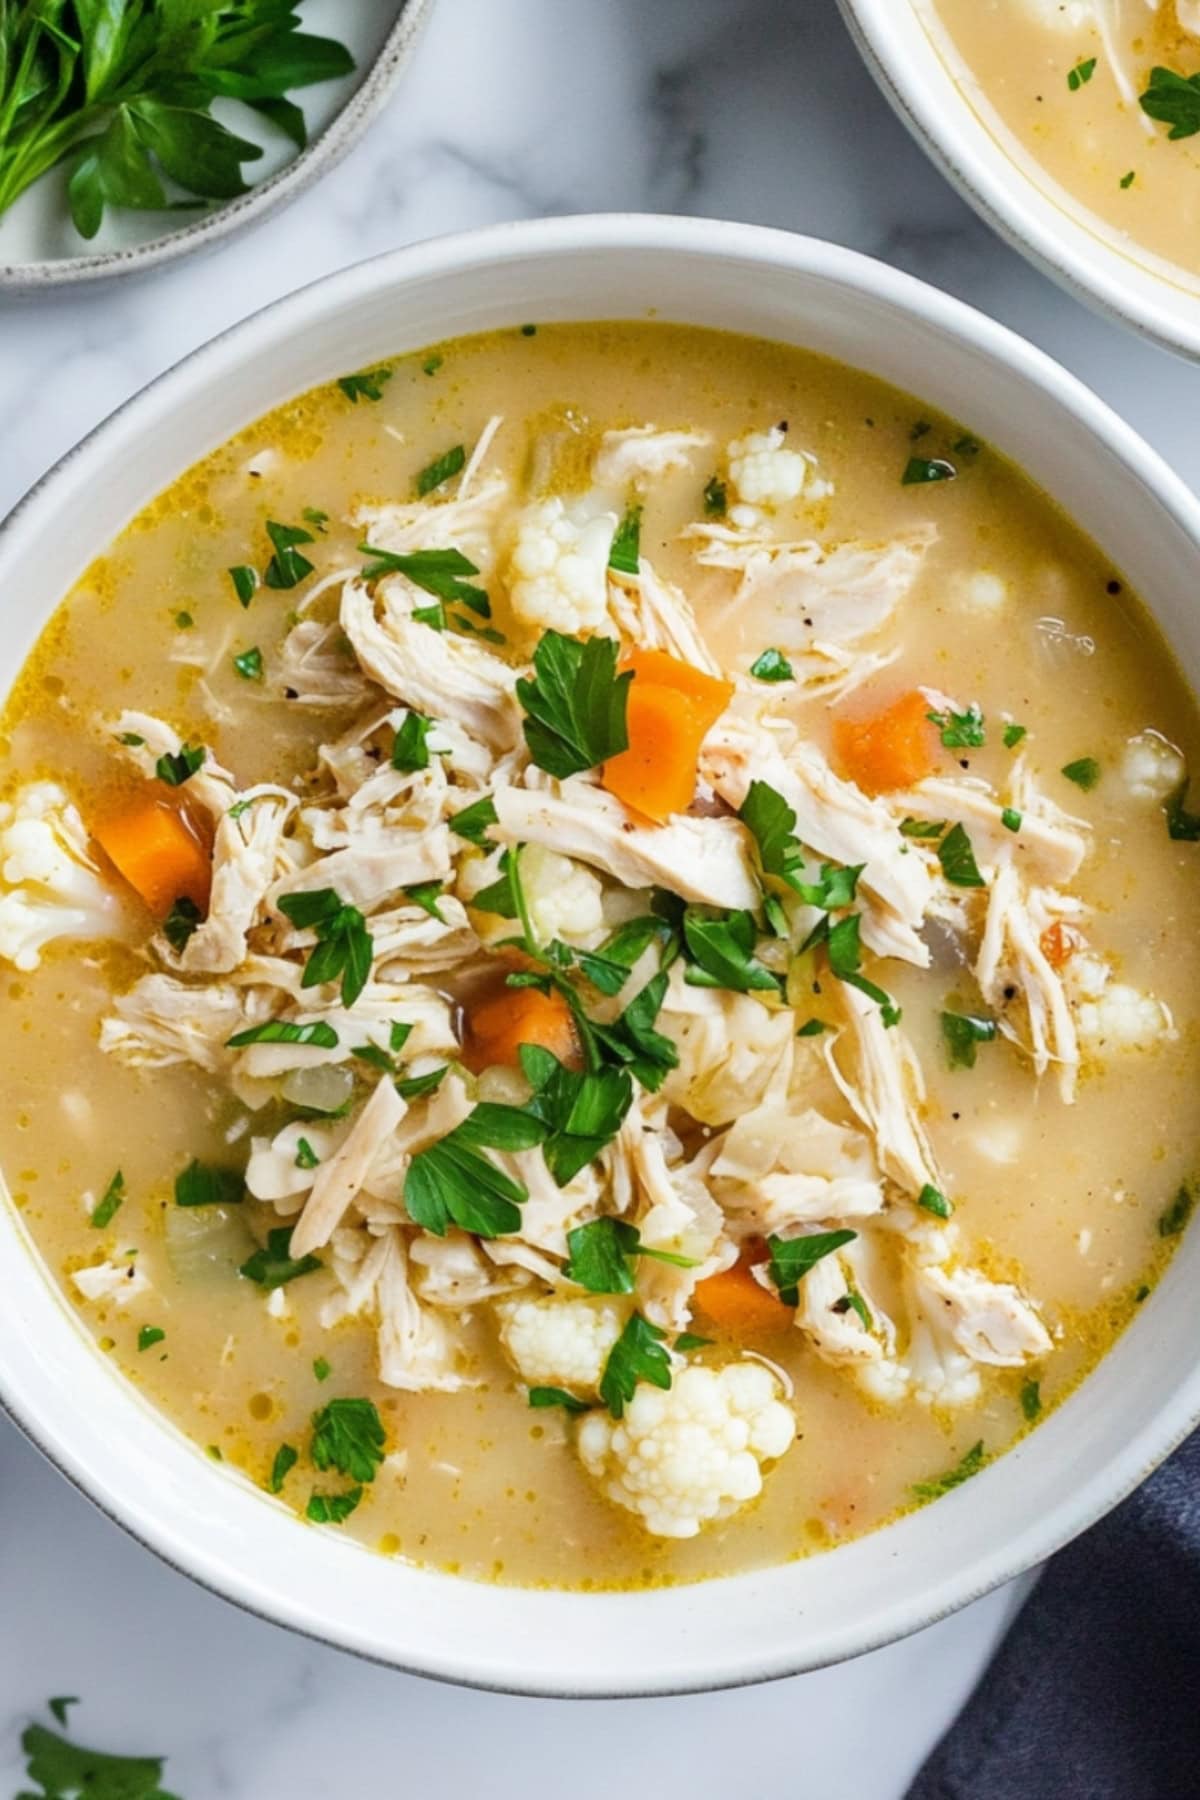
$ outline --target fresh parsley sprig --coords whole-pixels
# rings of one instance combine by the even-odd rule
[[[314,929],[318,941],[307,959],[301,985],[305,989],[341,978],[341,1001],[348,1008],[352,1008],[368,982],[373,956],[373,940],[362,913],[356,908],[343,902],[333,889],[320,889],[281,895],[278,902],[279,909],[298,929]]]
[[[516,685],[517,696],[525,712],[524,734],[532,759],[542,769],[560,779],[596,766],[628,748],[626,709],[632,671],[617,675],[618,643],[609,637],[593,637],[583,642],[554,631],[545,632],[533,654],[534,678],[521,678]]]

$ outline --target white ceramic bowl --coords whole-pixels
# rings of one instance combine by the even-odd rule
[[[1122,242],[1121,235],[1088,213],[1034,162],[991,111],[936,18],[934,0],[837,0],[849,28],[886,98],[920,143],[973,207],[1010,243],[1077,298],[1171,350],[1200,361],[1200,281]]]
[[[234,1474],[213,1465],[111,1370],[38,1264],[15,1210],[0,1201],[0,1396],[33,1441],[107,1513],[176,1566],[257,1613],[408,1670],[524,1693],[609,1695],[683,1691],[776,1677],[850,1656],[920,1627],[1048,1555],[1124,1495],[1182,1438],[1200,1414],[1194,1295],[1200,1274],[1200,1231],[1190,1232],[1163,1284],[1096,1374],[1030,1438],[948,1497],[857,1543],[783,1567],[670,1591],[590,1595],[508,1590],[412,1569],[303,1523]],[[752,333],[812,348],[877,374],[957,416],[1020,463],[1096,537],[1157,613],[1194,682],[1200,679],[1200,505],[1162,462],[1086,389],[1040,353],[989,320],[916,281],[840,248],[754,227],[619,215],[523,224],[416,245],[321,282],[264,311],[190,357],[102,425],[33,491],[0,531],[0,681],[9,682],[48,615],[84,566],[167,481],[270,407],[328,377],[449,335],[537,320],[656,317]]]

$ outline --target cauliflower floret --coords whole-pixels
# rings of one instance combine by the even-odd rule
[[[532,843],[524,848],[521,858],[521,882],[537,941],[544,944],[559,937],[573,943],[594,941],[604,930],[603,887],[597,877],[585,868],[551,850]]]
[[[752,433],[730,443],[727,450],[730,478],[740,499],[749,505],[772,508],[785,505],[803,496],[811,501],[823,498],[833,493],[833,484],[818,475],[816,458],[811,453],[785,449],[785,430],[776,425],[766,432]]]
[[[531,1386],[560,1386],[595,1399],[610,1351],[623,1331],[629,1308],[609,1298],[541,1299],[522,1298],[497,1305],[502,1345],[523,1380]]]
[[[149,1290],[152,1284],[138,1264],[133,1260],[118,1264],[107,1262],[73,1272],[71,1278],[74,1285],[85,1298],[94,1302],[114,1301],[120,1307]]]
[[[14,805],[0,810],[0,877],[7,889],[0,897],[0,956],[24,972],[38,968],[42,948],[59,938],[88,939],[118,934],[123,920],[120,899],[106,887],[88,850],[88,834],[78,811],[63,788],[51,782],[37,782],[21,790]]]
[[[698,1365],[685,1369],[666,1393],[642,1382],[620,1421],[595,1411],[582,1421],[576,1441],[582,1462],[610,1500],[638,1515],[647,1530],[662,1537],[690,1538],[711,1520],[728,1517],[762,1491],[762,1463],[780,1458],[796,1438],[793,1412],[779,1400],[777,1379],[763,1364],[745,1361],[716,1370]]]
[[[510,599],[517,617],[530,624],[569,633],[598,629],[605,623],[608,591],[607,568],[616,522],[615,515],[607,511],[578,524],[568,517],[562,501],[556,498],[535,503],[519,515],[511,548],[508,573]]]
[[[1184,759],[1174,747],[1156,731],[1146,730],[1130,738],[1126,743],[1120,773],[1131,795],[1136,799],[1161,803],[1182,786],[1186,773]]]
[[[1079,952],[1070,959],[1065,982],[1075,1006],[1075,1021],[1081,1049],[1097,1058],[1109,1053],[1149,1049],[1174,1032],[1170,1011],[1161,1001],[1125,983],[1114,982],[1107,962],[1092,953]]]

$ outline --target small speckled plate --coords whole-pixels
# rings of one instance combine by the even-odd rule
[[[251,166],[255,182],[245,195],[202,211],[135,212],[109,209],[97,238],[88,242],[75,231],[66,204],[64,171],[54,170],[28,190],[0,220],[0,294],[33,294],[67,285],[106,280],[160,266],[220,241],[283,206],[329,169],[348,151],[389,97],[404,72],[435,0],[304,0],[303,25],[308,32],[339,38],[354,56],[355,71],[347,77],[308,88],[292,96],[305,112],[310,143],[301,153],[244,106],[218,101],[213,113],[264,148],[263,159]]]

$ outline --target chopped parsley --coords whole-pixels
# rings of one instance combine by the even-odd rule
[[[1042,1402],[1040,1392],[1040,1381],[1030,1378],[1022,1385],[1019,1398],[1023,1416],[1027,1422],[1033,1422],[1042,1412]]]
[[[1095,788],[1101,776],[1101,766],[1095,758],[1083,757],[1063,766],[1061,773],[1066,778],[1086,792]]]
[[[924,1482],[913,1484],[911,1490],[917,1498],[932,1499],[944,1495],[978,1473],[985,1460],[984,1440],[978,1440],[963,1456],[953,1468],[944,1474]]]
[[[765,682],[778,682],[795,680],[793,668],[788,660],[780,650],[772,647],[763,651],[750,666],[749,672],[752,677]]]
[[[366,1398],[338,1398],[331,1401],[312,1417],[313,1432],[310,1453],[314,1464],[321,1473],[333,1469],[355,1482],[365,1484],[372,1482],[384,1458],[386,1437],[384,1427],[375,1403]]]
[[[307,525],[311,525],[316,532],[324,533],[329,521],[329,513],[317,508],[307,506],[302,509],[301,516]]]
[[[812,1038],[820,1035],[830,1028],[827,1022],[815,1017],[805,1022],[805,1024],[798,1028],[795,1034],[797,1038]]]
[[[609,1354],[599,1385],[600,1397],[614,1418],[621,1418],[640,1381],[645,1381],[663,1390],[671,1388],[672,1372],[669,1354],[663,1347],[666,1334],[635,1311],[631,1316]]]
[[[124,732],[117,735],[117,741],[126,747],[143,747],[146,739],[140,734],[133,732]]]
[[[445,923],[445,919],[438,906],[438,901],[444,892],[446,884],[442,881],[428,881],[411,885],[401,890],[407,899],[437,921]]]
[[[308,1139],[302,1136],[297,1140],[296,1151],[294,1161],[297,1168],[308,1171],[316,1168],[319,1164],[320,1160]]]
[[[60,1696],[51,1698],[48,1702],[48,1708],[58,1723],[66,1728],[68,1722],[68,1708],[79,1703],[79,1696]]]
[[[1200,815],[1188,812],[1186,806],[1190,783],[1186,781],[1169,797],[1164,806],[1169,838],[1173,840],[1191,842],[1200,841]]]
[[[363,371],[338,378],[337,385],[342,392],[353,404],[357,404],[360,397],[373,402],[379,402],[383,396],[383,387],[392,377],[394,372],[390,367],[382,366],[371,370]]]
[[[226,1042],[226,1047],[238,1049],[260,1043],[283,1043],[314,1046],[327,1049],[337,1048],[339,1041],[338,1032],[324,1020],[303,1023],[274,1019],[249,1028],[236,1034]]]
[[[118,1169],[111,1179],[103,1195],[92,1211],[90,1217],[90,1225],[96,1229],[104,1229],[110,1224],[122,1205],[126,1196],[125,1183],[122,1171]]]
[[[182,786],[199,770],[206,758],[206,751],[203,746],[195,746],[184,743],[176,753],[165,753],[156,759],[155,772],[159,780],[172,787]]]
[[[683,915],[684,938],[689,964],[685,976],[688,985],[719,988],[737,992],[759,991],[781,993],[781,979],[754,957],[758,934],[753,914],[743,910],[718,913],[706,908],[688,906]]]
[[[284,1226],[269,1230],[266,1246],[258,1248],[239,1268],[239,1274],[266,1290],[273,1290],[309,1273],[319,1270],[323,1265],[315,1255],[309,1254],[297,1259],[289,1254],[293,1227]]]
[[[667,922],[652,915],[644,915],[619,926],[599,948],[591,951],[582,949],[567,952],[573,955],[585,977],[604,995],[612,997],[619,993],[628,979],[634,965],[653,942],[664,943],[672,937],[671,929]]]
[[[901,485],[923,485],[954,480],[958,474],[954,464],[943,458],[926,458],[914,456],[909,458],[901,478]]]
[[[448,1072],[449,1064],[444,1064],[422,1074],[405,1078],[398,1078],[395,1083],[396,1088],[401,1097],[407,1100],[428,1096],[437,1090]]]
[[[303,527],[292,526],[268,520],[265,529],[275,551],[263,574],[264,585],[276,590],[289,590],[313,572],[314,565],[300,552],[297,545],[314,543],[314,534]]]
[[[320,1356],[313,1360],[312,1366],[314,1377],[318,1382],[323,1383],[327,1380],[332,1371],[331,1365],[325,1357]]]
[[[931,712],[926,715],[929,721],[939,728],[942,745],[947,748],[978,748],[985,744],[986,738],[983,714],[977,704],[972,701],[965,713],[958,713],[949,708],[945,713]]]
[[[1132,186],[1136,178],[1136,170],[1130,170],[1120,180],[1119,185],[1122,190],[1127,190]]]
[[[287,1476],[299,1460],[298,1451],[290,1444],[286,1442],[279,1447],[274,1457],[268,1483],[269,1491],[275,1495],[281,1492]]]
[[[1189,1221],[1194,1208],[1194,1196],[1189,1186],[1185,1183],[1180,1188],[1172,1201],[1160,1216],[1158,1222],[1158,1235],[1165,1239],[1180,1235]]]
[[[917,1199],[918,1206],[936,1217],[945,1220],[951,1217],[953,1210],[952,1204],[946,1196],[932,1184],[927,1183],[922,1186]]]
[[[163,923],[163,932],[168,942],[177,954],[181,954],[201,921],[201,911],[188,896],[179,896],[172,904],[170,911]]]
[[[870,1331],[873,1326],[871,1313],[862,1295],[854,1289],[850,1289],[834,1303],[832,1309],[835,1313],[842,1314],[853,1311],[859,1319],[865,1330]]]
[[[978,867],[969,836],[961,823],[956,823],[938,845],[938,855],[946,881],[960,887],[982,887],[986,885]]]
[[[1097,60],[1094,56],[1080,61],[1071,68],[1067,76],[1067,84],[1070,91],[1076,92],[1092,80],[1097,64]]]
[[[707,483],[703,491],[703,509],[706,517],[724,517],[727,511],[727,486],[715,473]]]
[[[451,815],[448,820],[449,827],[455,834],[479,848],[488,849],[492,847],[486,835],[489,827],[497,823],[497,815],[494,801],[489,794],[467,807]]]
[[[263,658],[259,646],[254,646],[232,657],[233,666],[238,675],[247,680],[258,682],[263,681]]]
[[[829,915],[825,914],[809,934],[801,948],[801,954],[820,943],[826,944],[831,971],[837,979],[863,993],[879,1006],[885,1029],[899,1024],[901,1012],[886,991],[861,973],[862,949],[860,936],[862,920],[858,914],[847,914],[831,926]]]
[[[315,1489],[311,1494],[306,1509],[306,1517],[311,1522],[319,1524],[340,1524],[354,1512],[362,1500],[363,1490],[361,1484],[339,1493],[325,1493]]]
[[[626,1220],[605,1216],[573,1229],[567,1235],[569,1257],[564,1273],[590,1292],[602,1294],[628,1294],[634,1291],[632,1259],[643,1256],[681,1268],[695,1267],[693,1259],[643,1246],[636,1226]]]
[[[464,445],[460,443],[454,446],[421,469],[415,478],[415,490],[418,497],[425,497],[458,475],[466,464],[466,454]]]
[[[191,1163],[177,1175],[174,1185],[174,1198],[177,1205],[188,1207],[237,1204],[243,1202],[245,1195],[245,1182],[242,1174],[229,1168],[203,1164],[194,1158]]]
[[[914,839],[935,839],[941,837],[948,826],[946,820],[925,821],[909,817],[902,821],[899,828],[902,836]]]
[[[561,1407],[569,1413],[576,1414],[590,1410],[589,1405],[564,1389],[552,1386],[533,1386],[528,1389],[528,1403],[531,1408],[540,1409],[555,1407]]]
[[[194,617],[190,611],[182,610],[175,614],[174,618],[174,622],[177,628],[182,629],[190,629],[194,627],[195,621]]]
[[[137,1340],[137,1348],[139,1353],[143,1353],[165,1339],[166,1333],[162,1328],[151,1325],[143,1325],[139,1330]]]
[[[1027,727],[1015,722],[1009,722],[1004,728],[1002,740],[1005,748],[1012,749],[1016,747],[1027,734]]]
[[[1190,137],[1200,131],[1200,75],[1185,76],[1164,66],[1156,66],[1150,72],[1149,85],[1139,98],[1140,107],[1152,120],[1170,125],[1169,140],[1176,140]]]
[[[612,541],[607,565],[616,572],[637,576],[639,570],[641,521],[643,508],[639,505],[633,505],[627,509],[617,528]]]
[[[355,907],[345,904],[331,888],[285,894],[279,897],[278,908],[298,929],[314,929],[318,941],[307,959],[301,985],[305,989],[341,978],[341,1001],[347,1009],[353,1007],[369,980],[373,951],[373,941],[362,913]]]
[[[486,1147],[506,1151],[533,1148],[545,1135],[542,1123],[519,1108],[484,1102],[450,1133],[412,1157],[405,1175],[403,1199],[412,1221],[438,1236],[444,1236],[452,1223],[467,1232],[489,1239],[516,1232],[520,1228],[522,1203],[528,1198],[527,1190],[481,1153]]]
[[[422,372],[427,376],[434,376],[444,364],[444,357],[439,353],[434,353],[426,358],[422,364]]]
[[[541,638],[533,654],[534,679],[522,678],[516,682],[517,696],[525,712],[524,735],[532,758],[539,767],[559,779],[596,766],[628,748],[626,709],[632,671],[617,675],[618,646],[615,640],[597,635],[584,642],[549,630]]]
[[[463,605],[479,617],[486,619],[492,616],[487,592],[463,579],[479,573],[478,567],[457,549],[449,548],[400,553],[379,549],[365,542],[358,546],[359,551],[373,560],[362,568],[363,578],[373,580],[388,574],[399,574],[440,601]],[[413,617],[422,617],[422,622],[435,623],[432,619],[423,617],[424,613],[439,612],[436,629],[445,629],[445,615],[442,609],[417,609]]]
[[[542,1046],[526,1044],[519,1047],[521,1066],[534,1091],[524,1110],[543,1128],[542,1146],[545,1163],[557,1185],[563,1188],[613,1140],[633,1103],[633,1084],[626,1069],[610,1067],[587,1073],[569,1070]],[[575,1234],[568,1234],[569,1246]],[[623,1289],[593,1291],[628,1291]]]
[[[237,597],[243,607],[248,607],[259,584],[259,578],[256,570],[248,565],[238,565],[229,568],[228,572]]]
[[[976,1061],[978,1043],[995,1041],[999,1029],[995,1019],[958,1013],[946,1010],[940,1016],[942,1037],[947,1053],[949,1068],[974,1068]]]
[[[409,711],[393,738],[390,761],[393,768],[403,772],[416,772],[430,767],[430,753],[427,743],[428,736],[433,727],[432,721],[413,711]]]
[[[695,1333],[686,1332],[679,1335],[675,1340],[674,1349],[681,1353],[689,1352],[709,1347],[713,1344],[715,1340]]]
[[[26,1773],[29,1780],[37,1785],[37,1796],[25,1795],[22,1800],[70,1800],[74,1797],[87,1796],[87,1800],[175,1800],[162,1789],[164,1759],[156,1756],[126,1756],[99,1752],[81,1747],[38,1724],[30,1724],[21,1734],[21,1748],[27,1760]],[[65,1725],[65,1707],[78,1703],[74,1697],[63,1697],[50,1704],[56,1718]]]
[[[1002,809],[1001,820],[1004,828],[1013,833],[1019,832],[1023,823],[1023,816],[1019,811],[1007,806]]]
[[[535,323],[525,323],[520,328],[520,334],[525,337],[533,337],[537,335],[538,328]]]
[[[766,1240],[770,1256],[767,1272],[785,1306],[796,1307],[799,1303],[799,1283],[817,1263],[856,1239],[858,1233],[849,1228],[785,1239],[772,1233]]]

